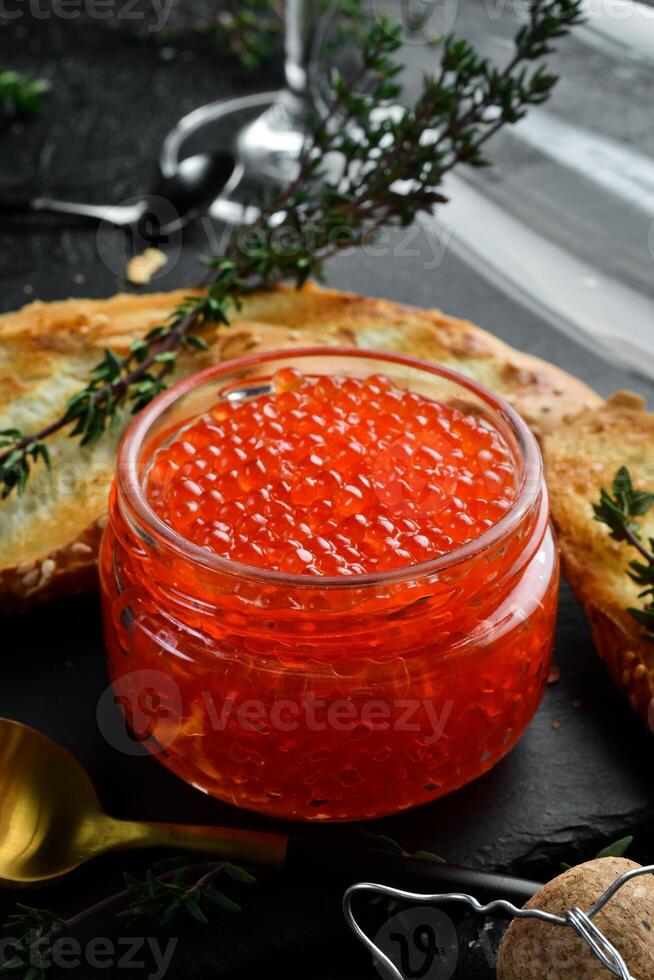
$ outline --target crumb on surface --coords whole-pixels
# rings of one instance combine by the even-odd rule
[[[134,285],[145,285],[149,283],[157,272],[167,263],[167,257],[160,249],[149,247],[142,254],[134,256],[130,259],[127,265],[126,272],[127,279]]]

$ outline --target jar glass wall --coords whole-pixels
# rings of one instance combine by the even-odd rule
[[[550,527],[540,454],[533,435],[509,406],[474,383],[446,369],[405,357],[367,352],[317,349],[258,355],[212,368],[173,387],[141,414],[123,440],[101,554],[101,579],[109,666],[117,697],[133,729],[164,764],[194,786],[232,804],[280,817],[319,820],[356,820],[397,812],[453,791],[492,767],[514,746],[538,706],[548,675],[558,594],[558,556]],[[363,378],[384,373],[396,386],[465,410],[499,431],[511,450],[516,472],[517,496],[503,517],[480,537],[439,558],[389,572],[341,577],[293,575],[238,564],[197,547],[162,522],[149,507],[143,487],[154,451],[221,398],[240,401],[268,392],[275,372],[291,364],[309,377],[325,374]]]

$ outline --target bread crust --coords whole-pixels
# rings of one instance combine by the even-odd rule
[[[640,589],[627,575],[629,563],[637,556],[630,545],[612,540],[607,527],[593,520],[592,502],[598,499],[601,485],[610,489],[616,470],[627,464],[637,487],[654,492],[654,413],[645,411],[645,403],[640,397],[628,392],[618,392],[598,408],[582,413],[570,424],[545,437],[543,449],[553,519],[558,535],[564,573],[588,618],[597,650],[606,662],[615,683],[650,728],[654,731],[654,645],[644,637],[642,628],[628,612],[629,607],[641,607]],[[654,511],[643,519],[643,540],[654,538]]]
[[[310,344],[347,345],[406,353],[449,366],[473,378],[502,395],[523,415],[540,439],[555,431],[583,410],[601,404],[599,397],[580,381],[551,364],[514,349],[473,324],[441,313],[310,285],[299,291],[284,287],[248,297],[229,327],[216,327],[207,353],[181,356],[178,376],[257,350],[286,349]],[[27,609],[37,602],[94,588],[98,548],[118,436],[105,436],[97,446],[81,453],[78,444],[62,434],[50,441],[55,477],[48,477],[41,469],[30,479],[25,496],[0,503],[0,613]],[[140,295],[120,294],[104,300],[78,299],[50,303],[36,302],[0,317],[0,429],[15,427],[29,433],[59,417],[68,398],[84,384],[106,346],[123,355],[133,341],[164,320],[189,291]],[[71,471],[69,491],[56,482]]]

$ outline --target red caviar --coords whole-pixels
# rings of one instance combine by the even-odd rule
[[[384,375],[360,379],[332,376],[305,378],[295,369],[289,367],[275,374],[270,392],[244,402],[223,400],[211,411],[194,420],[156,453],[148,472],[146,495],[157,515],[189,541],[233,561],[294,574],[351,575],[395,569],[441,556],[478,537],[506,513],[515,496],[516,472],[509,447],[501,435],[477,416],[393,386]]]
[[[117,696],[133,728],[165,765],[197,787],[228,802],[277,816],[319,820],[363,819],[404,809],[452,791],[493,766],[518,740],[538,705],[548,674],[557,599],[558,567],[538,449],[531,433],[511,409],[478,386],[442,368],[391,355],[319,350],[261,355],[215,368],[170,390],[141,415],[123,442],[100,564],[109,664]]]

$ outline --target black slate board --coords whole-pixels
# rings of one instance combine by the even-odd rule
[[[651,740],[614,691],[592,648],[588,627],[570,592],[563,588],[555,658],[562,671],[560,683],[549,688],[535,721],[513,754],[483,779],[442,801],[375,824],[374,830],[400,840],[407,849],[432,849],[453,861],[490,868],[502,868],[544,879],[558,872],[561,862],[591,857],[602,845],[629,832],[636,834],[635,857],[654,860]],[[53,78],[47,114],[19,131],[0,134],[0,178],[4,189],[24,183],[83,198],[122,200],[146,184],[153,154],[167,128],[184,110],[232,91],[268,87],[277,79],[250,76],[231,65],[216,65],[211,49],[203,43],[159,49],[99,22],[21,19],[11,23],[0,19],[0,62]],[[48,607],[23,619],[3,619],[0,714],[34,725],[70,748],[88,768],[109,811],[121,817],[263,826],[265,821],[203,797],[178,781],[152,759],[122,758],[99,734],[95,716],[97,700],[107,685],[97,600],[91,597]],[[368,959],[350,939],[341,920],[338,893],[304,884],[266,880],[248,896],[248,913],[213,930],[185,929],[168,975],[177,977],[278,975],[315,978],[375,976]],[[604,393],[626,386],[652,397],[654,388],[570,342],[509,300],[449,252],[436,272],[425,275],[420,257],[401,257],[392,251],[385,259],[361,255],[335,261],[328,273],[332,285],[444,310],[476,321],[512,343],[561,364]],[[32,298],[51,299],[72,295],[106,295],[125,285],[96,257],[95,230],[84,225],[59,226],[3,220],[0,229],[0,307],[11,310]],[[68,913],[121,886],[115,860],[99,862],[45,895],[0,894],[0,913],[18,897]],[[499,937],[497,928],[480,933],[481,924],[466,920],[460,923],[458,977],[479,980],[492,975],[479,935]],[[208,250],[205,230],[195,227],[184,240],[185,249],[176,266],[154,284],[158,289],[194,281],[197,255]],[[118,966],[100,971],[86,965],[61,976],[124,976]],[[115,926],[103,918],[88,933],[116,938]],[[353,829],[322,827],[312,831],[330,837],[353,837]],[[144,867],[144,857],[124,860],[125,867]],[[129,976],[149,974],[148,967]]]

